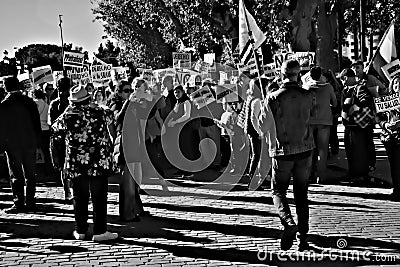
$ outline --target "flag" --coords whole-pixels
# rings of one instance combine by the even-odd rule
[[[254,40],[254,49],[258,49],[265,40],[266,38],[265,34],[261,30],[258,26],[253,16],[249,13],[244,4],[242,0],[240,0],[239,5],[239,49],[241,53],[249,40]],[[251,31],[251,37],[250,33]]]
[[[392,22],[386,31],[381,40],[376,51],[368,64],[365,70],[366,73],[371,74],[377,76],[387,83],[389,83],[388,78],[384,74],[381,68],[382,67],[388,64],[397,58],[397,51],[395,41],[394,26],[394,22]]]

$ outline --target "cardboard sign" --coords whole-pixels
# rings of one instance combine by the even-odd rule
[[[400,96],[399,92],[397,92],[390,95],[374,98],[375,105],[376,109],[376,112],[382,112],[394,110],[400,110]]]
[[[83,85],[87,84],[91,82],[91,79],[89,71],[89,67],[88,65],[84,65],[83,68],[77,68],[75,67],[69,70],[67,70],[67,76],[76,84],[80,83]]]
[[[381,67],[382,71],[384,74],[388,79],[389,80],[393,79],[396,75],[400,73],[400,61],[399,59],[395,59],[397,60],[393,61],[390,63]]]
[[[53,73],[52,75],[52,70],[50,65],[40,67],[32,69],[32,77],[34,84],[38,85],[47,82],[53,82],[54,80]]]
[[[172,53],[173,59],[173,68],[190,68],[191,66],[191,54],[189,53],[180,53],[174,52]]]
[[[172,68],[167,68],[165,69],[161,69],[153,70],[153,74],[156,79],[160,82],[161,82],[164,76],[168,75],[175,76],[176,74],[176,70]]]
[[[83,67],[84,59],[84,55],[83,53],[69,52],[64,52],[64,57],[63,61],[64,63],[64,67],[76,67],[81,68]]]
[[[238,96],[237,84],[225,84],[223,85],[217,85],[216,92],[216,99],[218,103],[222,103],[225,98],[226,103],[227,102],[234,102],[239,101]]]
[[[198,109],[200,109],[206,106],[215,101],[215,99],[208,86],[203,86],[203,87],[194,92],[190,95],[190,97],[195,105],[196,105]]]
[[[201,85],[202,77],[199,73],[198,73],[194,71],[190,70],[181,71],[177,70],[175,76],[175,82],[182,85],[187,85],[185,84],[189,83],[193,84],[193,80],[198,85],[199,80]],[[191,77],[194,76],[193,78]]]
[[[310,70],[311,65],[315,65],[315,52],[289,52],[287,53],[282,53],[274,55],[274,58],[275,68],[280,70],[283,62],[290,59],[294,59],[296,60],[300,63],[301,69],[302,70]]]
[[[63,76],[63,71],[53,71],[53,78],[56,85],[57,83]]]
[[[220,83],[221,84],[225,84],[227,80],[228,81],[229,80],[228,77],[228,73],[224,71],[219,71]]]
[[[141,77],[149,83],[153,82],[152,81],[153,75],[154,77],[153,72],[153,70],[151,69],[144,69],[142,72]]]
[[[204,62],[208,63],[210,66],[210,71],[216,71],[216,61],[215,63],[216,58],[215,53],[206,53],[208,54],[204,54]]]
[[[93,82],[99,83],[103,83],[108,81],[112,79],[112,72],[111,74],[112,69],[112,65],[111,64],[108,64],[104,65],[92,65],[91,68],[91,78]]]

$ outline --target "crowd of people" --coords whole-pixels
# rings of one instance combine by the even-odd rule
[[[140,196],[140,185],[143,177],[159,177],[163,190],[169,190],[165,180],[176,175],[189,177],[202,170],[202,166],[232,175],[247,176],[249,189],[261,190],[266,187],[271,187],[274,204],[284,227],[281,243],[282,250],[290,249],[297,235],[300,250],[308,249],[307,236],[309,230],[308,183],[328,183],[327,164],[328,157],[334,158],[339,154],[338,123],[342,122],[345,128],[344,142],[348,165],[348,179],[365,185],[370,182],[369,173],[375,169],[376,155],[373,139],[375,124],[382,128],[381,140],[386,149],[390,164],[393,186],[392,200],[400,201],[400,170],[396,163],[400,156],[399,111],[376,113],[373,98],[399,91],[399,78],[393,79],[388,88],[373,76],[363,73],[363,62],[357,62],[336,75],[315,65],[302,77],[300,63],[294,59],[282,63],[281,74],[274,79],[250,79],[246,72],[240,74],[237,84],[243,94],[234,103],[223,99],[222,103],[215,101],[199,109],[193,100],[192,93],[198,89],[190,84],[177,84],[173,75],[166,75],[158,82],[151,84],[141,77],[130,77],[115,84],[110,82],[107,88],[96,88],[91,84],[74,86],[68,77],[60,78],[55,89],[49,82],[29,92],[22,91],[17,77],[5,79],[5,94],[0,106],[0,148],[6,152],[14,205],[5,212],[16,213],[35,210],[36,166],[36,149],[40,146],[44,154],[46,175],[54,177],[59,176],[65,190],[65,200],[74,204],[75,228],[73,234],[76,239],[85,239],[88,229],[88,202],[90,194],[93,204],[93,241],[116,239],[119,235],[107,231],[107,203],[108,177],[114,173],[120,173],[119,212],[120,220],[126,222],[139,221],[141,216],[146,216]],[[291,178],[293,178],[293,189],[298,223],[294,221],[286,197]],[[214,80],[205,79],[200,86],[207,85],[214,97],[216,93]],[[254,177],[261,177],[253,188]]]

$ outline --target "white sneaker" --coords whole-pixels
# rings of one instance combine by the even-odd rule
[[[84,234],[80,234],[75,230],[74,232],[73,230],[73,235],[76,240],[85,240],[83,239],[87,236]]]
[[[113,233],[106,231],[108,232],[106,232],[102,234],[97,235],[93,235],[93,236],[92,240],[95,241],[101,241],[112,240],[118,238],[118,234],[117,233]]]

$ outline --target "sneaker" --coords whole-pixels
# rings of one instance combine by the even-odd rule
[[[74,232],[73,230],[73,235],[76,240],[84,240],[86,236],[85,234],[80,234],[75,230]]]
[[[291,226],[286,226],[283,232],[281,239],[281,249],[284,250],[288,250],[292,247],[296,234],[298,230],[298,226],[296,225],[289,225]]]
[[[103,241],[112,240],[118,238],[118,234],[117,233],[113,233],[106,231],[108,232],[106,232],[102,234],[97,235],[93,235],[93,236],[92,240],[95,241]]]
[[[301,252],[305,250],[309,250],[310,248],[310,246],[308,242],[307,243],[307,238],[303,236],[302,237],[299,233],[298,235],[297,233],[296,238],[298,242],[298,251]]]

